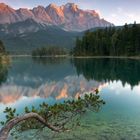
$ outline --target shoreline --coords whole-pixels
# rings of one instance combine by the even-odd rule
[[[140,56],[73,56],[63,55],[49,56],[40,56],[42,57],[38,56],[26,55],[10,55],[8,56],[12,58],[13,57],[25,57],[40,58],[72,58],[85,59],[89,59],[93,58],[98,59],[108,58],[115,59],[140,59]]]
[[[82,59],[83,58],[88,59],[92,58],[99,59],[105,58],[116,59],[140,59],[140,56],[83,56],[85,57],[81,56],[77,56],[73,58],[77,58]]]

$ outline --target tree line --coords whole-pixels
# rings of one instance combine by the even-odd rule
[[[53,46],[49,46],[51,47],[44,47],[35,49],[32,53],[32,56],[41,56],[39,57],[44,56],[49,56],[62,55],[66,55],[67,54],[67,50],[64,48]]]
[[[77,38],[76,40],[76,44],[72,51],[72,54],[75,56],[139,56],[140,54],[140,24],[139,24],[133,23],[135,24],[129,25],[126,24],[122,27],[110,27],[102,29],[99,29],[95,31],[87,31],[82,38]]]
[[[0,39],[0,54],[6,53],[5,52],[5,47],[2,41]]]
[[[106,82],[121,81],[123,85],[128,84],[133,88],[135,86],[139,85],[140,78],[139,74],[140,68],[140,60],[130,59],[112,59],[108,58],[98,59],[82,59],[74,58],[73,60],[72,58],[72,63],[75,67],[78,75],[83,75],[89,82],[89,80],[93,80],[101,82]]]

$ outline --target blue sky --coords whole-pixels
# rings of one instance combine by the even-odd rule
[[[40,5],[46,6],[51,3],[56,3],[54,4],[60,5],[65,4],[69,2],[72,3],[76,3],[80,8],[85,9],[93,9],[98,11],[102,18],[103,18],[115,24],[116,25],[122,25],[126,23],[132,23],[135,21],[138,23],[140,23],[140,0],[0,0],[0,2],[3,2],[9,5],[14,8],[25,7],[30,8]]]

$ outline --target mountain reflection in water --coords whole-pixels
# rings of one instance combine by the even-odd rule
[[[74,98],[79,96],[77,95],[80,95],[86,92],[91,92],[98,88],[99,90],[102,86],[106,85],[102,82],[97,82],[93,80],[89,81],[88,81],[82,76],[66,76],[68,77],[64,77],[64,79],[60,81],[57,81],[47,82],[36,88],[28,87],[24,86],[12,85],[3,85],[0,90],[0,103],[6,104],[15,102],[21,98],[24,97],[35,97],[46,98],[51,97],[57,100],[59,99],[68,98]]]
[[[64,98],[72,98],[76,97],[80,94],[91,91],[91,92],[97,88],[100,88],[106,85],[110,82],[117,81],[121,81],[123,85],[130,84],[131,88],[139,84],[140,78],[139,74],[140,68],[140,60],[118,59],[75,59],[53,58],[33,58],[35,59],[29,58],[13,58],[13,61],[9,69],[7,69],[1,65],[0,78],[0,83],[2,84],[0,88],[0,103],[6,104],[15,102],[23,97],[35,97],[46,98],[51,97],[57,100]]]
[[[16,108],[18,113],[22,113],[25,106],[33,107],[32,106],[38,107],[39,103],[46,102],[49,104],[53,104],[57,102],[61,102],[67,99],[72,98],[76,98],[80,95],[86,92],[92,92],[97,88],[99,89],[101,98],[106,102],[106,105],[102,107],[101,111],[97,113],[89,113],[84,116],[82,122],[82,126],[77,129],[66,134],[57,134],[56,137],[52,134],[43,131],[35,138],[29,136],[31,136],[29,131],[24,133],[21,137],[21,139],[46,139],[46,137],[54,140],[62,139],[60,140],[71,139],[85,139],[92,140],[94,136],[95,140],[107,138],[105,139],[113,139],[117,140],[124,139],[130,140],[135,139],[140,139],[139,131],[140,129],[140,122],[139,118],[140,114],[139,108],[140,108],[140,60],[128,59],[82,59],[74,58],[76,59],[42,58],[43,59],[37,58],[17,58],[12,58],[11,62],[10,67],[5,68],[2,66],[0,70],[0,120],[3,120],[5,117],[3,113],[4,107],[9,107]],[[33,133],[33,130],[30,131]]]

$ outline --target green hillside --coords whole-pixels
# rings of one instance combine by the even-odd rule
[[[0,38],[4,43],[8,52],[15,54],[30,54],[32,51],[33,50],[40,47],[49,46],[57,46],[65,48],[69,48],[67,49],[74,47],[75,43],[75,40],[76,36],[80,36],[78,32],[68,32],[61,29],[55,26],[47,26],[38,24],[35,22],[31,20],[28,20],[23,23],[23,22],[10,25],[6,25],[0,26]],[[8,33],[5,32],[8,31]],[[22,32],[24,33],[21,33]]]

